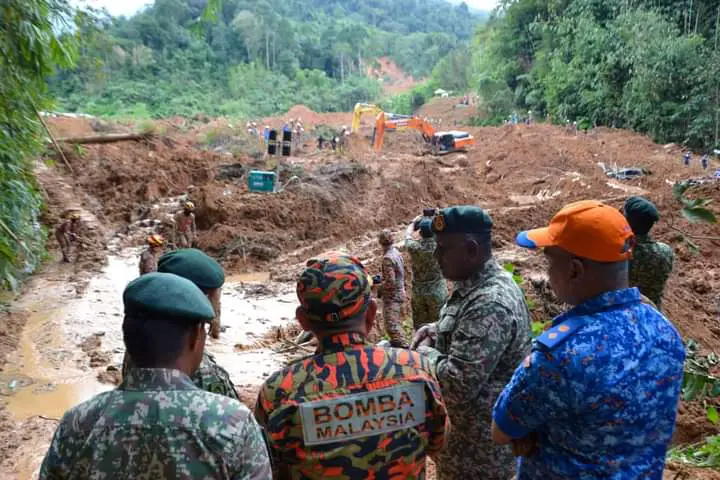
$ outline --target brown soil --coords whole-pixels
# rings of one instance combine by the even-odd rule
[[[153,221],[153,205],[160,199],[187,194],[197,205],[198,246],[221,259],[230,275],[251,271],[270,271],[273,280],[293,280],[307,258],[329,250],[345,250],[360,256],[375,274],[378,268],[377,232],[386,227],[399,232],[422,208],[458,204],[478,204],[489,210],[495,223],[494,243],[500,260],[513,263],[526,280],[527,293],[535,302],[534,319],[547,320],[561,311],[546,283],[542,256],[514,248],[514,236],[521,230],[543,225],[566,203],[591,197],[619,207],[628,195],[641,192],[656,202],[664,218],[653,234],[676,249],[676,265],[667,290],[664,307],[667,314],[686,338],[694,338],[706,350],[720,351],[720,323],[717,316],[717,300],[720,290],[720,240],[696,239],[701,252],[693,255],[678,236],[677,228],[693,236],[717,236],[717,227],[688,223],[675,214],[679,207],[672,195],[670,182],[703,175],[697,166],[685,169],[676,150],[654,144],[646,137],[625,131],[601,129],[594,134],[571,134],[559,127],[541,125],[489,128],[463,127],[474,135],[477,143],[465,154],[437,158],[418,156],[419,138],[415,132],[397,132],[387,135],[383,153],[375,156],[363,135],[354,135],[345,154],[322,151],[284,159],[281,165],[281,184],[298,177],[277,194],[248,193],[244,174],[249,169],[267,169],[272,165],[245,155],[204,151],[196,146],[200,135],[227,125],[226,119],[191,121],[171,119],[156,123],[167,133],[153,140],[93,146],[66,152],[78,176],[71,182],[61,161],[52,168],[38,166],[38,178],[48,194],[49,208],[44,221],[53,226],[68,208],[80,209],[88,229],[88,241],[78,262],[69,267],[53,266],[45,274],[81,281],[104,262],[104,246],[110,232],[127,232],[128,224],[141,219]],[[709,425],[700,404],[681,405],[676,442],[692,442],[717,431]],[[264,120],[277,127],[286,119],[302,117],[306,124],[349,125],[352,114],[319,114],[299,105],[283,116]],[[597,164],[644,167],[652,174],[633,181],[610,181]],[[86,119],[49,119],[52,128],[63,134],[76,134],[93,128]],[[84,344],[95,365],[105,365],[109,359],[102,353],[100,339],[92,337]],[[695,186],[689,195],[720,200],[720,183]],[[449,122],[454,118],[443,110],[458,99],[442,99],[427,106],[424,115],[437,114]],[[0,329],[0,357],[16,344],[11,327],[5,335]],[[237,385],[245,401],[253,403],[259,385]],[[228,165],[236,165],[239,176],[217,176]],[[118,381],[111,367],[103,380]],[[9,447],[11,441],[0,438],[0,449]],[[126,242],[139,241],[130,235]],[[15,329],[23,323],[17,318]]]
[[[467,106],[461,105],[462,95],[455,97],[435,97],[418,109],[415,114],[421,117],[426,117],[433,120],[437,119],[441,121],[437,127],[450,129],[458,125],[463,125],[468,123],[472,117],[479,117],[480,115],[475,105]]]
[[[8,355],[12,354],[18,343],[22,329],[27,319],[27,314],[11,312],[0,312],[0,373],[4,372],[4,366]],[[0,434],[0,459],[9,458],[15,450],[18,444],[17,434],[13,430],[14,425],[3,406],[0,406],[0,432],[7,432],[7,435]]]
[[[273,267],[301,261],[309,254],[362,238],[360,255],[374,258],[374,232],[386,227],[399,227],[424,207],[468,203],[480,204],[493,214],[497,247],[511,247],[517,231],[546,223],[561,206],[574,200],[597,198],[619,207],[629,193],[642,192],[656,202],[665,219],[655,229],[655,237],[672,245],[677,251],[677,266],[669,284],[665,302],[666,312],[685,336],[696,339],[707,349],[720,350],[716,299],[720,290],[720,257],[717,240],[697,240],[701,253],[693,254],[683,244],[673,227],[701,237],[717,233],[714,226],[690,224],[675,214],[678,208],[668,183],[701,173],[681,166],[676,154],[642,136],[625,131],[601,129],[594,135],[568,134],[560,127],[537,125],[497,128],[468,128],[477,139],[474,148],[466,156],[420,157],[414,155],[419,141],[415,132],[393,132],[379,157],[370,152],[363,137],[354,136],[345,156],[324,151],[286,159],[281,172],[281,181],[299,177],[278,194],[249,194],[243,181],[215,181],[219,165],[237,162],[248,168],[264,168],[264,163],[198,150],[180,134],[148,142],[133,142],[87,147],[82,155],[70,154],[70,160],[78,173],[77,186],[99,201],[87,205],[102,223],[120,228],[139,217],[157,198],[189,193],[198,206],[199,246],[222,258],[229,270],[247,270],[263,264]],[[646,167],[652,173],[640,180],[609,183],[597,164]],[[690,194],[720,200],[720,184],[693,188]],[[308,120],[331,124],[335,114],[312,114],[307,110]],[[530,272],[542,266],[530,256],[517,266]],[[291,114],[297,117],[302,108],[297,106]],[[48,189],[52,201],[56,191]]]
[[[367,75],[382,81],[384,92],[389,95],[396,95],[412,88],[419,83],[416,79],[406,73],[392,60],[386,57],[381,57],[372,64],[367,67]]]

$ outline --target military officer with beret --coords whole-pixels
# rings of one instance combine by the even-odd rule
[[[128,284],[123,294],[124,309],[123,334],[126,347],[136,364],[117,389],[100,394],[66,412],[56,431],[41,468],[40,479],[140,478],[229,479],[271,480],[271,469],[262,433],[249,410],[238,401],[204,391],[195,387],[189,377],[200,366],[206,338],[206,326],[214,317],[213,309],[203,292],[189,280],[168,273],[148,273]]]
[[[515,463],[510,448],[496,448],[491,442],[490,431],[492,406],[518,364],[530,350],[530,318],[523,294],[507,271],[502,268],[492,255],[491,240],[492,220],[484,210],[474,205],[445,208],[433,218],[432,225],[437,244],[435,253],[444,277],[454,282],[452,294],[441,311],[439,321],[421,328],[413,339],[413,347],[429,360],[433,372],[440,384],[452,425],[458,426],[451,431],[446,450],[437,457],[438,480],[453,480],[467,477],[488,480],[506,480],[512,475]]]
[[[435,455],[443,448],[446,434],[447,416],[438,385],[429,372],[427,360],[417,353],[405,349],[385,348],[368,343],[367,336],[373,326],[377,309],[376,301],[372,297],[367,271],[357,258],[344,255],[335,255],[310,261],[297,282],[297,295],[300,302],[296,315],[300,325],[318,338],[319,346],[315,354],[295,362],[270,376],[261,389],[255,411],[257,419],[267,432],[278,479],[423,479],[425,474],[426,457]]]
[[[175,274],[191,281],[202,290],[209,299],[217,298],[217,302],[212,305],[217,319],[219,312],[215,307],[219,308],[219,293],[225,280],[223,268],[216,261],[200,250],[194,249],[180,249],[163,255],[158,262],[158,272]],[[210,392],[217,393],[235,399],[239,399],[238,395],[227,371],[219,365],[210,353],[205,352],[200,366],[190,378],[197,387]],[[124,359],[122,377],[133,364],[127,352]]]
[[[595,201],[581,201],[567,206],[558,212],[547,227],[520,233],[516,240],[521,247],[542,249],[549,263],[550,284],[559,300],[574,307],[554,319],[552,327],[535,340],[532,353],[519,366],[498,400],[493,413],[493,439],[500,444],[513,443],[522,457],[517,472],[517,480],[556,479],[598,480],[603,479],[662,479],[667,446],[672,438],[683,375],[684,347],[682,339],[671,323],[656,309],[644,303],[638,289],[628,287],[628,264],[634,242],[630,226],[619,210]]]
[[[658,309],[662,309],[662,301],[666,283],[673,269],[674,255],[673,249],[669,245],[653,240],[650,231],[660,217],[656,206],[644,197],[635,196],[627,199],[623,209],[625,215],[635,235],[636,240],[629,266],[629,286],[637,288],[656,305]]]
[[[210,301],[216,314],[210,328],[210,334],[214,339],[219,339],[221,328],[221,301],[222,287],[225,280],[224,271],[220,265],[213,259],[200,250],[192,248],[174,250],[162,256],[158,262],[158,271],[174,273],[189,279],[199,287],[206,295]]]

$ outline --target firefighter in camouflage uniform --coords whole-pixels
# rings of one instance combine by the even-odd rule
[[[377,306],[373,299],[367,273],[359,260],[348,256],[336,256],[317,260],[306,267],[297,284],[297,293],[300,303],[296,311],[297,319],[304,329],[312,331],[319,340],[319,347],[314,355],[298,360],[272,375],[261,388],[255,411],[256,417],[267,433],[277,479],[346,479],[373,478],[422,479],[425,475],[426,456],[437,454],[444,446],[448,419],[438,385],[427,370],[429,364],[417,353],[399,349],[379,347],[368,343],[366,337],[374,322]]]

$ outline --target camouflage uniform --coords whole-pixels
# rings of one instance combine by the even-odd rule
[[[446,281],[443,277],[438,263],[434,256],[436,242],[434,238],[423,238],[416,240],[407,238],[405,242],[405,246],[411,258],[413,275],[412,298],[413,324],[416,331],[424,324],[436,322],[439,318],[439,313],[449,294]]]
[[[177,248],[191,248],[195,239],[194,237],[196,232],[195,215],[194,213],[186,214],[184,210],[176,214],[174,218],[175,232],[175,243]]]
[[[100,394],[68,411],[60,423],[41,467],[39,479],[140,478],[169,479],[181,478],[271,480],[271,470],[262,433],[248,409],[239,402],[200,390],[181,371],[169,369],[132,369],[118,389]]]
[[[637,242],[630,261],[629,280],[629,285],[636,287],[656,305],[658,309],[662,309],[662,300],[666,283],[672,271],[674,259],[674,253],[671,247],[664,243],[653,241],[651,235],[636,235]]]
[[[426,456],[437,454],[444,446],[448,419],[438,385],[429,372],[429,363],[419,353],[370,345],[361,333],[341,331],[343,324],[354,319],[363,320],[370,300],[370,287],[364,267],[354,258],[342,256],[314,263],[307,268],[298,283],[298,296],[307,319],[318,325],[335,326],[337,333],[324,336],[315,355],[296,361],[270,377],[261,389],[255,411],[256,417],[268,434],[271,454],[279,471],[276,479],[350,479],[373,478],[422,479],[425,475]]]
[[[408,343],[404,332],[401,311],[405,298],[404,273],[404,262],[400,253],[394,246],[391,246],[384,255],[382,263],[382,276],[383,282],[381,292],[384,326],[391,343],[395,347],[407,347]]]
[[[438,335],[435,348],[424,346],[418,348],[419,352],[428,356],[446,402],[451,424],[462,426],[451,431],[446,449],[437,458],[437,480],[454,480],[464,478],[491,480],[507,480],[514,473],[515,463],[510,447],[495,447],[491,440],[491,413],[494,402],[512,376],[516,367],[530,351],[530,317],[522,293],[509,274],[492,258],[482,269],[465,281],[455,283],[452,294],[440,314],[440,321],[436,324]]]
[[[197,387],[208,392],[219,394],[239,401],[239,397],[227,371],[217,363],[214,357],[207,352],[204,352],[201,364],[191,377],[192,383]],[[130,369],[134,368],[131,360],[128,354],[126,353],[123,360],[122,375],[124,379],[128,374]]]
[[[139,274],[141,275],[157,271],[158,256],[152,248],[148,248],[141,254],[139,268]]]
[[[79,221],[67,220],[57,227],[55,231],[55,235],[61,249],[63,261],[69,262],[70,252],[72,244],[79,229]]]

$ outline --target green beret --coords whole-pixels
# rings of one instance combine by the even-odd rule
[[[173,274],[153,272],[141,276],[131,282],[125,289],[123,293],[124,310],[126,315],[155,315],[187,322],[209,322],[214,318],[215,314],[210,302],[204,293],[191,281]]]
[[[460,206],[450,207],[443,209],[433,217],[432,224],[432,229],[435,234],[454,233],[491,234],[492,229],[492,221],[488,213],[481,208],[476,206],[469,205],[467,206]]]
[[[210,290],[222,287],[225,280],[224,270],[220,264],[212,258],[203,252],[197,249],[179,249],[163,255],[158,261],[158,272],[171,273],[190,280],[202,290]]]
[[[642,197],[636,196],[628,198],[624,206],[624,213],[634,233],[638,235],[643,235],[648,233],[652,227],[660,218],[659,212],[654,204],[650,201]]]

